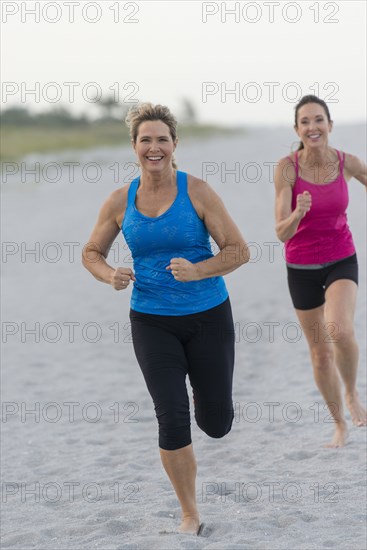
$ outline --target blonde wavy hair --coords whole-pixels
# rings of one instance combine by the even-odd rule
[[[146,101],[145,103],[139,103],[131,107],[126,115],[125,122],[129,129],[130,137],[134,144],[136,143],[139,127],[142,122],[149,121],[161,121],[168,126],[173,142],[175,142],[177,138],[177,120],[167,107],[159,104],[155,105]],[[172,167],[177,169],[176,161],[172,155]]]

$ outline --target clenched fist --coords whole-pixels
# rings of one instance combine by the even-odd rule
[[[187,282],[191,281],[198,280],[197,268],[194,264],[187,260],[183,258],[172,258],[170,261],[170,265],[166,267],[167,270],[171,270],[173,277],[178,281],[183,282]]]
[[[136,281],[135,276],[133,272],[130,268],[126,268],[118,267],[114,272],[111,279],[111,283],[112,287],[116,290],[121,290],[127,288],[131,280]]]
[[[296,207],[295,209],[301,220],[306,214],[306,213],[310,211],[312,204],[312,198],[311,194],[307,191],[305,191],[301,194],[297,194],[297,202]]]

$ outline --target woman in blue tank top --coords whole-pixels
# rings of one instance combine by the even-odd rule
[[[130,318],[134,350],[149,392],[152,398],[159,427],[159,446],[162,463],[175,490],[182,509],[182,522],[177,531],[199,535],[202,528],[197,507],[195,490],[196,464],[191,441],[189,401],[185,382],[188,375],[193,394],[196,422],[205,433],[214,438],[221,438],[230,431],[233,420],[232,385],[234,361],[234,327],[229,296],[222,276],[234,270],[249,260],[248,248],[239,230],[229,215],[220,198],[206,182],[176,169],[173,155],[177,145],[176,120],[166,106],[143,103],[131,109],[126,120],[142,174],[126,186],[113,192],[102,207],[96,225],[84,250],[83,265],[99,280],[110,284],[117,290],[124,290],[132,283]],[[122,267],[115,269],[107,264],[106,260],[110,247],[121,230],[132,253],[133,269]],[[214,256],[210,248],[209,234],[221,250]]]

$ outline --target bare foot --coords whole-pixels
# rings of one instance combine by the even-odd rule
[[[180,533],[184,533],[188,534],[197,535],[199,530],[200,524],[199,516],[191,516],[187,515],[183,517],[180,527],[178,528],[178,532]]]
[[[357,392],[353,394],[346,395],[346,404],[351,415],[352,421],[354,425],[359,426],[363,426],[367,425],[367,413],[361,403],[359,399],[358,393]]]
[[[331,442],[329,443],[324,445],[324,447],[329,448],[336,448],[343,447],[345,444],[348,435],[347,426],[345,421],[339,421],[336,425],[334,436]]]

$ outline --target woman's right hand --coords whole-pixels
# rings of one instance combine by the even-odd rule
[[[134,275],[133,271],[129,268],[118,267],[114,271],[111,277],[111,283],[112,287],[116,290],[122,290],[128,287],[131,281],[136,281],[135,275]]]
[[[312,204],[312,198],[311,194],[307,191],[305,191],[301,194],[298,194],[297,197],[296,201],[296,206],[295,210],[300,219],[302,219],[306,214],[306,213],[310,211]]]

